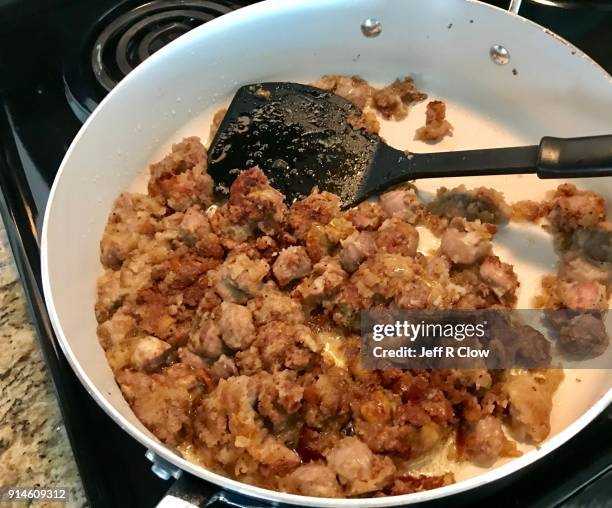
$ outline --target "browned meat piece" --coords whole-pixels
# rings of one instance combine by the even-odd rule
[[[562,350],[573,357],[580,359],[591,358],[599,356],[605,352],[609,346],[610,340],[602,317],[587,313],[581,313],[573,317],[568,316],[567,320],[560,326],[558,340]]]
[[[350,417],[350,405],[352,398],[350,374],[343,368],[331,367],[328,371],[317,376],[316,380],[305,388],[304,397],[304,420],[311,430],[317,429],[324,430],[326,426],[346,422]],[[305,452],[303,456],[308,460],[313,457],[323,458],[323,452],[329,448],[328,442],[316,433],[306,432],[301,439],[301,453]]]
[[[211,460],[231,474],[236,474],[239,478],[252,468],[251,474],[255,474],[260,465],[269,468],[268,471],[273,474],[285,474],[300,464],[299,458],[297,454],[268,432],[261,418],[255,410],[255,406],[260,390],[260,383],[258,379],[245,376],[239,376],[220,380],[216,388],[201,403],[196,412],[194,423],[198,442],[213,453]],[[243,467],[237,467],[239,463]]]
[[[425,308],[436,292],[436,288],[430,288],[427,283],[426,279],[417,278],[411,282],[395,297],[395,301],[398,307],[404,309],[420,309]],[[444,290],[438,287],[443,292]],[[435,298],[433,300],[435,303]]]
[[[158,288],[147,288],[139,293],[134,309],[134,313],[138,316],[140,327],[143,332],[157,337],[164,340],[174,346],[182,346],[187,342],[190,328],[190,315],[186,312],[179,316],[177,307],[171,307],[169,300]]]
[[[257,405],[258,413],[271,425],[274,432],[277,436],[286,436],[285,432],[291,425],[292,415],[295,415],[301,408],[304,390],[297,378],[296,371],[284,370],[279,372],[275,372],[271,374],[265,373],[261,373],[258,377],[260,384]],[[295,433],[290,430],[289,434]],[[295,434],[297,438],[297,432]]]
[[[537,330],[527,325],[514,325],[510,329],[511,336],[508,336],[505,344],[506,348],[515,359],[514,361],[509,361],[510,365],[516,363],[529,368],[540,368],[549,366],[551,361],[551,344],[545,336]]]
[[[222,332],[220,327],[217,323],[208,313],[204,313],[193,329],[189,337],[188,346],[191,351],[213,359],[217,358],[222,354],[224,349],[221,337]]]
[[[254,298],[250,300],[247,305],[253,314],[254,322],[259,326],[274,321],[283,321],[289,324],[299,324],[304,322],[304,313],[299,302],[286,294],[271,287],[265,289]]]
[[[270,235],[278,231],[284,222],[287,211],[284,201],[284,196],[270,185],[266,176],[258,167],[241,172],[231,186],[229,204],[233,213],[234,223],[246,220],[256,223],[258,229],[266,234]]]
[[[380,250],[393,254],[398,254],[411,257],[416,254],[419,240],[419,234],[415,227],[405,222],[398,218],[392,218],[384,221],[377,233],[376,238],[376,244]]]
[[[367,111],[359,115],[352,115],[347,118],[347,123],[356,129],[363,129],[368,132],[376,134],[380,131],[380,124],[377,118],[375,113],[371,111]]]
[[[272,263],[274,259],[277,255],[279,250],[278,242],[273,238],[269,236],[265,235],[256,238],[254,242],[254,246],[261,258],[266,260],[268,263]]]
[[[580,227],[586,228],[595,226],[600,222],[605,220],[605,202],[601,196],[591,191],[580,191],[572,184],[562,184],[557,189],[550,202],[550,210],[548,218],[554,230],[561,232],[570,232]]]
[[[245,303],[250,298],[256,295],[263,287],[263,279],[269,274],[269,266],[267,262],[263,260],[252,260],[245,254],[239,254],[235,256],[228,256],[224,263],[210,273],[210,278],[216,291],[220,295],[223,300],[238,303]]]
[[[359,404],[353,402],[353,410],[359,409],[353,416],[356,433],[373,452],[390,454],[405,458],[413,458],[421,455],[443,442],[446,436],[441,426],[432,421],[430,413],[438,412],[440,404],[448,404],[440,393],[435,393],[432,389],[428,395],[432,400],[422,401],[414,400],[400,406],[400,400],[388,392],[373,387],[359,395]]]
[[[97,331],[98,338],[101,345],[104,349],[110,366],[115,373],[131,364],[131,351],[135,337],[139,332],[136,319],[135,319],[121,308],[108,320],[98,326]]]
[[[330,244],[336,245],[355,231],[355,229],[350,221],[347,219],[345,214],[341,214],[340,216],[334,218],[326,225],[323,228]]]
[[[598,282],[604,284],[608,284],[612,276],[609,265],[604,263],[592,262],[587,260],[580,256],[571,253],[563,257],[559,270],[559,277],[564,280],[572,282]]]
[[[348,213],[348,218],[357,230],[367,230],[371,231],[379,228],[385,218],[385,211],[378,202],[370,201],[364,201],[356,207],[351,209]]]
[[[307,426],[303,426],[300,432],[296,449],[302,459],[302,462],[305,463],[324,460],[324,452],[332,448],[339,438],[333,433],[327,433],[315,430]],[[305,402],[308,391],[305,389]],[[350,431],[350,424],[347,430]]]
[[[195,245],[198,240],[202,239],[205,235],[211,231],[209,222],[206,216],[198,206],[192,206],[186,210],[181,220],[179,233],[182,240],[186,243],[191,246]]]
[[[219,238],[212,230],[208,219],[199,207],[193,206],[186,210],[179,227],[179,238],[187,245],[194,248],[202,256],[216,258],[220,259],[224,257],[224,250]]]
[[[204,398],[196,409],[194,425],[198,441],[209,448],[224,446],[230,447],[234,437],[228,431],[228,423],[234,423],[236,433],[240,432],[240,423],[244,422],[245,430],[247,425],[252,428],[257,421],[253,408],[257,395],[257,389],[256,380],[245,376],[239,376],[219,381],[217,386],[208,397]]]
[[[348,237],[356,231],[351,222],[341,215],[334,218],[326,225],[322,225],[315,223],[306,233],[303,238],[306,250],[312,261],[316,262],[333,253],[340,242]]]
[[[252,375],[262,370],[272,372],[284,369],[303,370],[315,364],[321,347],[316,341],[310,328],[304,325],[291,325],[279,321],[275,321],[262,326],[257,331],[257,337],[251,347],[236,354],[237,366],[242,374]]]
[[[340,201],[338,197],[326,192],[319,193],[315,188],[309,196],[294,203],[290,209],[289,222],[293,230],[294,239],[303,240],[307,253],[313,262],[319,261],[324,257],[330,254],[335,246],[343,239],[347,237],[355,230],[353,226],[340,211]]]
[[[392,84],[387,87],[399,95],[404,103],[408,104],[425,100],[427,95],[419,91],[416,87],[412,78],[408,77],[404,77],[403,79],[396,79]]]
[[[486,225],[479,222],[469,222],[457,217],[452,219],[447,229],[442,236],[441,241],[441,252],[450,259],[453,263],[466,265],[478,262],[490,253],[492,246],[490,241],[492,236],[491,229]]]
[[[384,494],[393,496],[425,491],[438,488],[454,483],[454,477],[452,473],[447,473],[442,475],[436,475],[432,476],[420,475],[402,474],[395,477],[391,486],[384,489]]]
[[[174,210],[183,211],[193,204],[197,204],[204,207],[209,206],[212,202],[213,183],[211,177],[206,173],[207,163],[207,152],[198,137],[189,137],[172,146],[172,151],[162,160],[149,166],[151,175],[148,188],[150,196],[158,198]]]
[[[347,76],[331,75],[326,75],[311,84],[313,86],[330,91],[352,102],[362,110],[369,102],[372,94],[372,88],[366,81],[359,77],[355,76],[351,77]]]
[[[252,238],[260,232],[270,236],[281,232],[287,213],[287,209],[284,203],[284,196],[268,184],[268,179],[262,171],[256,167],[240,173],[232,185],[228,202],[213,212],[210,216],[210,221],[212,229],[226,248],[232,249]]]
[[[226,204],[221,207],[212,209],[209,218],[211,229],[217,237],[224,248],[231,250],[244,243],[252,239],[256,233],[254,226],[249,220],[241,221],[240,212]]]
[[[534,308],[541,309],[558,309],[563,307],[557,294],[557,288],[559,284],[559,279],[553,275],[544,275],[541,280],[541,291],[534,297],[533,302]]]
[[[291,493],[321,497],[334,498],[342,497],[342,490],[337,480],[335,472],[325,465],[315,463],[305,464],[300,466],[282,480],[283,489]]]
[[[535,222],[545,216],[547,212],[546,206],[538,202],[527,200],[524,200],[513,203],[511,206],[511,219],[518,222]]]
[[[449,276],[450,281],[455,285],[458,292],[452,292],[456,297],[453,301],[453,306],[462,309],[484,309],[490,307],[510,306],[505,301],[501,301],[479,275],[479,267],[476,263],[471,265],[454,265]],[[452,264],[450,260],[448,264]]]
[[[411,458],[411,451],[415,451],[414,456],[419,455],[415,450],[410,450],[416,445],[418,431],[410,425],[399,425],[372,423],[362,420],[355,423],[356,434],[374,453],[388,454],[402,458]]]
[[[380,252],[369,258],[360,265],[357,271],[353,273],[348,283],[342,286],[342,291],[337,299],[334,319],[339,324],[352,327],[351,320],[355,311],[371,307],[375,305],[394,303],[403,308],[422,308],[427,302],[431,291],[423,279],[423,268],[416,259],[399,255]]]
[[[272,267],[272,272],[280,286],[286,286],[289,282],[300,279],[308,275],[312,269],[312,264],[304,247],[298,246],[291,246],[279,252],[278,256]]]
[[[377,248],[376,240],[377,236],[374,232],[366,231],[363,231],[354,233],[347,238],[341,241],[342,249],[340,250],[339,257],[343,269],[350,273],[354,272],[362,261],[376,252]]]
[[[150,179],[154,181],[161,177],[166,176],[170,173],[179,173],[198,164],[207,162],[207,155],[206,150],[198,137],[187,137],[172,146],[171,152],[163,159],[157,163],[152,164],[150,169],[151,173]]]
[[[325,227],[315,223],[304,235],[303,240],[306,250],[311,260],[315,263],[327,256],[331,255],[335,247],[326,233]]]
[[[512,265],[503,262],[496,256],[487,256],[480,266],[479,271],[480,276],[484,282],[488,285],[495,294],[501,300],[512,302],[516,301],[516,292],[519,286],[518,278],[513,269]]]
[[[363,442],[354,437],[348,437],[343,439],[330,451],[326,455],[328,465],[338,476],[349,495],[358,495],[381,489],[395,473],[395,467],[392,461],[387,457],[376,456]]]
[[[209,258],[201,258],[193,254],[181,254],[177,254],[166,258],[163,262],[151,267],[151,278],[150,282],[131,295],[125,304],[130,306],[130,310],[138,319],[142,335],[152,335],[166,341],[174,346],[184,345],[187,341],[195,313],[196,307],[205,294],[208,283],[206,272],[211,267],[219,263]]]
[[[154,235],[160,228],[159,221],[166,213],[166,208],[150,197],[138,194],[122,193],[115,202],[107,224],[100,244],[101,250],[101,261],[104,266],[115,270],[119,268],[129,255],[133,251],[146,242],[152,239]]]
[[[483,187],[468,190],[463,184],[450,190],[444,187],[438,188],[436,199],[428,205],[429,210],[435,214],[449,218],[462,217],[470,221],[479,220],[484,223],[496,224],[506,222],[509,218],[512,212],[510,208],[506,203],[502,194],[494,189]]]
[[[322,89],[330,91],[352,102],[362,110],[367,106],[372,106],[387,119],[402,120],[407,114],[409,105],[414,102],[424,100],[427,96],[419,91],[411,78],[398,79],[381,89],[377,89],[371,86],[363,79],[355,76],[351,77],[335,75],[331,76],[325,76],[311,84]]]
[[[137,326],[136,321],[133,316],[120,310],[113,315],[109,320],[99,325],[97,331],[102,347],[106,349],[122,343],[126,338],[133,337],[137,331]]]
[[[599,309],[608,309],[608,297],[605,285],[594,280],[576,281],[564,280],[552,275],[549,275],[542,278],[542,293],[536,297],[535,304],[537,308],[554,309],[574,309],[578,310]],[[571,275],[563,271],[564,275]]]
[[[399,94],[387,87],[373,93],[373,105],[376,109],[384,118],[388,120],[392,119],[398,121],[404,119],[408,113],[408,107],[402,100]]]
[[[295,295],[300,298],[309,305],[315,304],[327,299],[332,299],[346,281],[348,276],[336,259],[327,257],[323,259],[318,263],[314,265],[312,274],[299,285],[295,291]]]
[[[535,371],[522,371],[510,374],[508,379],[504,384],[504,390],[509,399],[510,406],[510,428],[514,436],[521,441],[539,443],[547,437],[550,431],[550,416],[552,409],[552,395],[563,377],[562,371],[550,369]]]
[[[221,108],[217,110],[213,116],[210,127],[208,141],[209,145],[211,144],[221,123],[227,112],[227,108]]]
[[[424,210],[423,206],[418,200],[415,190],[409,187],[392,190],[381,195],[380,200],[381,205],[388,217],[395,217],[414,225],[418,222],[423,215]]]
[[[168,343],[153,336],[146,336],[138,339],[131,355],[131,364],[137,369],[150,372],[156,370],[166,362],[169,353],[172,348]]]
[[[223,354],[214,362],[210,369],[212,374],[221,379],[226,379],[233,376],[237,376],[239,374],[234,359],[227,356]]]
[[[597,282],[568,282],[560,281],[558,288],[560,298],[565,307],[572,309],[607,309],[608,304],[608,300],[605,286]]]
[[[182,364],[175,364],[158,373],[149,375],[141,372],[124,371],[117,374],[117,381],[126,399],[141,422],[160,439],[165,443],[174,446],[178,444],[187,437],[191,427],[191,403],[197,393],[201,390],[200,383],[190,368]]]
[[[202,369],[207,370],[207,365],[203,358],[186,347],[179,347],[177,350],[178,359],[179,359],[181,363],[193,369]]]
[[[121,272],[108,269],[97,279],[96,292],[95,314],[98,323],[102,323],[110,318],[122,304],[127,294],[127,293],[121,285]]]
[[[245,349],[252,343],[255,338],[255,328],[251,311],[245,306],[223,301],[220,306],[220,315],[218,323],[223,341],[230,348],[236,350],[241,350]]]
[[[570,249],[575,250],[592,261],[610,264],[612,261],[612,223],[608,222],[599,222],[596,226],[588,228],[580,228],[574,231],[571,240]],[[608,270],[610,269],[608,264]]]
[[[107,269],[99,278],[97,282],[97,298],[95,306],[95,311],[97,322],[102,323],[111,318],[115,312],[119,309],[129,295],[138,291],[141,287],[149,282],[149,275],[148,270],[141,270],[140,277],[130,277],[131,273],[125,266],[118,270]]]
[[[415,139],[423,141],[439,141],[445,136],[452,135],[453,127],[446,119],[446,104],[441,101],[432,101],[428,103],[426,111],[426,121],[425,126],[418,128],[415,134]]]
[[[162,292],[168,293],[173,291],[184,290],[195,284],[207,285],[203,278],[209,270],[218,266],[220,261],[202,257],[190,252],[184,254],[177,250],[175,254],[168,257],[160,263],[153,267],[151,271],[151,277],[157,284]],[[200,298],[196,301],[188,304],[193,307],[199,303]]]
[[[502,428],[501,422],[498,418],[489,415],[479,420],[465,430],[462,435],[464,453],[469,460],[480,467],[489,467],[493,465],[497,459],[504,456],[513,455],[516,450],[515,444],[506,438]]]
[[[381,89],[375,91],[372,96],[372,104],[374,108],[383,115],[385,119],[401,120],[406,117],[408,111],[408,107],[411,103],[421,101],[427,98],[427,95],[420,92],[416,87],[412,79],[408,77],[401,80],[398,79],[389,85]]]
[[[294,230],[296,235],[301,238],[310,230],[314,223],[324,225],[329,224],[332,220],[340,214],[340,200],[336,195],[326,192],[318,192],[315,188],[309,196],[301,200],[296,201],[291,207],[289,213],[289,223]]]

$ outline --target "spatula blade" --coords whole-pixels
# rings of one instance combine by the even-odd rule
[[[218,191],[226,193],[239,171],[258,165],[269,178],[272,185],[286,195],[288,203],[309,193],[314,186],[338,194],[344,202],[351,202],[357,192],[361,176],[367,168],[380,140],[378,136],[353,127],[348,123],[349,117],[361,115],[361,110],[348,101],[334,94],[307,85],[285,82],[270,82],[243,86],[237,91],[213,140],[209,152],[209,172],[217,185]]]

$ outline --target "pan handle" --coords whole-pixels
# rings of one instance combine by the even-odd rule
[[[539,178],[565,178],[609,176],[612,166],[612,134],[577,138],[542,137],[539,147],[539,154],[537,164]]]
[[[172,495],[167,495],[157,504],[156,508],[208,508],[214,505],[215,507],[232,508],[271,508],[272,505],[255,504],[245,499],[239,499],[227,495],[224,491],[220,491],[209,498],[202,503],[195,504],[190,500],[185,499]]]
[[[508,8],[509,12],[513,13],[514,14],[518,14],[522,1],[523,0],[510,0],[510,3]]]
[[[163,499],[159,502],[156,508],[207,508],[213,506],[227,508],[271,508],[272,504],[236,493],[224,490],[217,486],[199,479],[184,472],[181,476],[170,488]]]

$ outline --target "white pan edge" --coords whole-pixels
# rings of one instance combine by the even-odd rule
[[[468,480],[436,490],[401,496],[373,499],[351,499],[345,500],[316,498],[286,494],[250,486],[213,473],[186,461],[130,422],[114,405],[110,403],[105,395],[92,381],[80,362],[64,332],[54,301],[54,294],[50,280],[48,250],[49,218],[53,212],[58,187],[65,169],[71,158],[78,144],[106,104],[138,78],[143,69],[139,68],[124,80],[107,97],[87,121],[74,140],[63,161],[51,191],[45,215],[41,243],[43,288],[51,320],[61,346],[77,376],[101,407],[124,429],[136,439],[159,455],[183,469],[225,488],[247,495],[271,501],[308,506],[366,506],[370,507],[403,505],[446,496],[476,487],[499,479],[529,464],[558,447],[577,433],[602,411],[612,400],[612,390],[610,390],[576,421],[558,434],[542,444],[539,450],[534,450],[517,459]],[[260,4],[237,11],[207,25],[207,30],[220,29],[236,20],[270,9],[283,7],[281,0],[274,0],[269,4]],[[141,67],[152,66],[159,60],[182,44],[186,46],[189,40],[198,36],[199,31],[195,31],[160,51]],[[309,3],[311,8],[316,4],[326,3],[318,1],[304,2],[293,2],[293,8],[299,8],[300,4]],[[495,9],[490,7],[478,4],[478,9]],[[591,62],[587,57],[577,50],[577,55]],[[371,2],[378,5],[382,2]]]

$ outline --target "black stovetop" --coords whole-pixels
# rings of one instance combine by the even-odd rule
[[[75,377],[55,340],[43,302],[40,272],[39,234],[49,190],[62,158],[83,121],[116,80],[149,54],[185,31],[218,15],[251,2],[234,0],[129,0],[121,2],[114,0],[0,0],[0,209],[23,282],[46,361],[53,380],[78,466],[90,504],[95,507],[155,507],[172,484],[153,475],[143,447],[124,432],[95,404]],[[482,491],[478,502],[473,493],[448,501],[444,505],[551,506],[602,506],[612,499],[612,410],[605,413],[566,445],[519,475],[507,479],[494,494]],[[602,12],[586,9],[568,11],[525,4],[520,13],[567,37],[612,73],[612,11]],[[210,493],[211,487],[185,474],[177,488]],[[503,7],[508,1],[491,2]],[[94,45],[101,49],[92,54]]]

